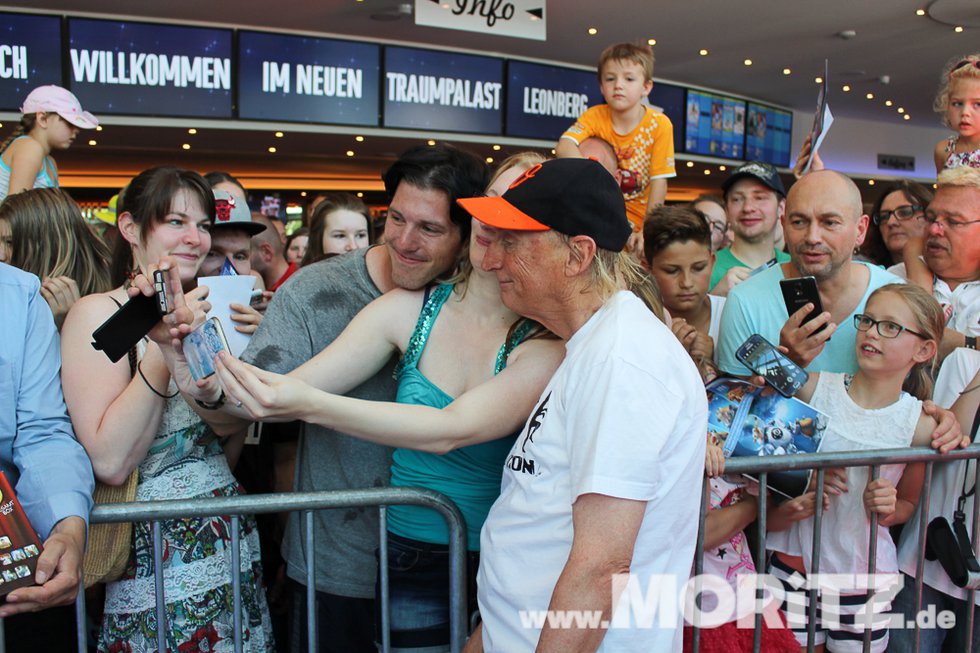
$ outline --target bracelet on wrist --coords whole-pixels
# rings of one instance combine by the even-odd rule
[[[179,393],[179,390],[171,395],[167,395],[160,392],[153,387],[148,380],[142,371],[141,367],[142,359],[137,364],[136,368],[139,375],[147,387],[156,395],[164,399],[168,399],[176,397]]]
[[[225,404],[226,396],[222,389],[217,399],[213,402],[207,402],[199,399],[195,399],[195,403],[202,408],[209,410],[217,410]]]

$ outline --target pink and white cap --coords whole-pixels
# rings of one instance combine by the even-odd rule
[[[54,112],[71,124],[82,129],[91,129],[97,127],[99,123],[98,119],[92,114],[83,110],[77,98],[68,90],[55,85],[45,85],[34,89],[29,93],[20,111],[25,114],[30,114],[38,112]]]

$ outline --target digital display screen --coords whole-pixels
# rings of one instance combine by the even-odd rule
[[[375,126],[379,125],[380,45],[300,36],[270,34],[242,31],[239,36],[239,65],[238,110],[239,118]]]
[[[750,102],[748,104],[746,131],[746,159],[765,162],[782,167],[788,167],[790,162],[792,127],[793,116],[791,112]]]
[[[69,22],[69,69],[70,87],[85,109],[95,113],[230,118],[232,114],[231,30],[72,18]]]
[[[686,112],[685,151],[689,153],[737,159],[743,158],[746,105],[744,101],[720,95],[688,88],[687,95]]]
[[[506,135],[555,141],[563,134],[588,107],[604,103],[595,73],[590,71],[516,61],[509,61],[507,75]]]
[[[384,51],[383,123],[385,127],[492,134],[500,134],[502,129],[503,105],[503,59],[456,53],[387,46]]]
[[[61,58],[62,52],[61,19],[55,16],[41,16],[12,13],[0,13],[0,109],[18,112],[30,91],[39,86],[51,84],[63,85]]]

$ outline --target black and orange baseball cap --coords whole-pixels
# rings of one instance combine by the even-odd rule
[[[632,231],[627,215],[623,195],[615,179],[596,160],[577,158],[561,158],[547,161],[533,166],[516,179],[502,196],[460,199],[456,202],[478,220],[495,228],[519,231],[540,231],[553,230],[569,236],[585,235],[591,237],[599,248],[616,252],[624,248]]]

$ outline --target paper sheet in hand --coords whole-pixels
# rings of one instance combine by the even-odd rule
[[[257,279],[252,275],[247,275],[208,277],[198,278],[198,284],[207,286],[209,290],[208,301],[212,307],[208,317],[216,317],[226,326],[225,335],[232,354],[236,357],[240,356],[249,342],[250,336],[239,332],[234,328],[235,322],[230,319],[231,313],[230,304],[236,303],[248,306],[251,294]]]
[[[833,122],[833,117],[828,104],[828,64],[825,59],[825,69],[822,84],[818,95],[817,106],[814,118],[814,123],[810,133],[811,145],[811,154],[803,170],[803,174],[809,172],[812,166],[813,158],[813,153],[818,151]]]

